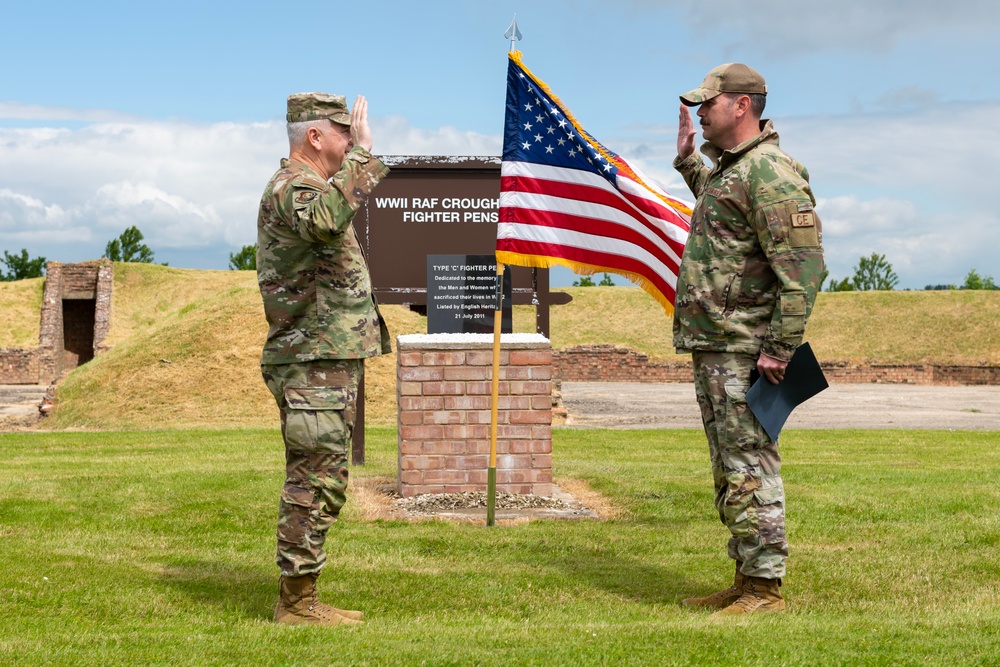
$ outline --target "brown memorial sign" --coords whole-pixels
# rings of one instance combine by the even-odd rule
[[[355,217],[355,226],[366,252],[374,290],[380,303],[428,306],[427,260],[429,255],[491,255],[495,252],[499,202],[501,161],[499,157],[429,156],[387,156],[380,158],[390,167],[390,174],[376,189]],[[549,304],[570,302],[568,293],[549,293],[548,270],[511,266],[512,300],[513,304],[532,304],[536,306],[536,331],[549,337]]]

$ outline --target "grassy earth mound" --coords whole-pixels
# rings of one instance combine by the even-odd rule
[[[278,412],[259,374],[259,354],[267,330],[254,272],[189,270],[145,264],[115,263],[108,352],[70,373],[59,385],[56,409],[43,426],[56,429],[79,428],[104,429],[213,426],[274,426]],[[1000,291],[896,292],[821,293],[808,326],[808,338],[821,361],[872,362],[900,364],[1000,365]],[[552,344],[557,348],[583,344],[608,343],[637,349],[657,361],[679,361],[672,348],[672,321],[655,301],[637,287],[567,288],[574,301],[551,309]],[[34,347],[37,343],[43,279],[0,283],[0,307],[5,316],[0,324],[0,347]],[[395,354],[366,361],[366,417],[371,426],[395,424]],[[426,332],[426,319],[401,306],[385,305],[382,309],[393,335]],[[535,330],[533,307],[514,307],[514,329],[523,332]]]

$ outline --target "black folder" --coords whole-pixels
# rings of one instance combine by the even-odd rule
[[[777,441],[781,429],[794,408],[825,389],[829,386],[821,368],[809,344],[804,342],[796,350],[786,369],[783,380],[778,385],[772,384],[766,377],[760,376],[755,369],[751,374],[753,383],[746,395],[746,400],[756,418],[773,441]],[[753,375],[758,378],[753,381]]]

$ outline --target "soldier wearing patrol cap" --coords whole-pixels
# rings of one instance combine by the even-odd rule
[[[277,563],[281,571],[280,598],[273,619],[287,624],[351,625],[361,623],[362,612],[339,609],[318,601],[315,582],[326,562],[325,539],[346,500],[348,450],[354,423],[357,390],[365,358],[391,351],[389,334],[373,294],[367,264],[352,222],[359,207],[389,171],[372,153],[372,134],[367,121],[367,101],[360,95],[349,111],[343,96],[320,93],[301,93],[288,96],[286,117],[290,151],[264,190],[259,209],[257,265],[259,285],[269,329],[261,359],[262,375],[279,408],[286,456],[286,478],[280,497],[277,536]]]
[[[708,597],[684,599],[686,606],[713,608],[721,615],[785,610],[785,602],[780,590],[788,552],[785,530],[784,494],[777,443],[772,441],[747,406],[744,393],[750,388],[751,371],[757,369],[765,382],[780,383],[789,360],[801,341],[824,271],[820,223],[805,167],[779,149],[777,134],[770,120],[761,120],[768,90],[763,77],[747,65],[729,62],[710,71],[700,86],[680,96],[681,104],[675,165],[697,199],[678,276],[674,320],[674,344],[678,352],[692,353],[696,390],[709,446],[718,514],[730,532],[728,555],[737,563],[733,585]],[[695,151],[691,106],[697,106],[704,143],[701,150],[713,163],[707,166]]]

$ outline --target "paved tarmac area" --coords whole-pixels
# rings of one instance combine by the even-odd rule
[[[785,428],[810,429],[827,429],[844,428],[873,429],[1000,430],[1000,386],[921,386],[894,384],[835,384],[797,408],[786,423]],[[694,385],[690,383],[664,383],[562,382],[562,396],[569,415],[567,426],[585,428],[702,428],[700,414],[695,398]]]

